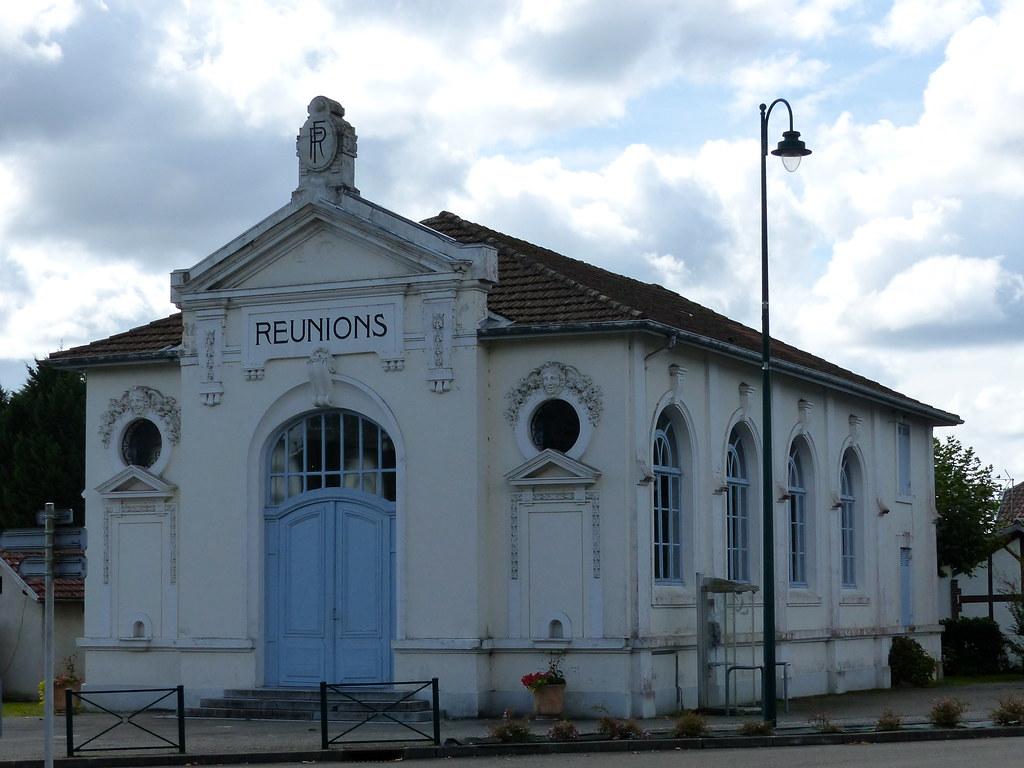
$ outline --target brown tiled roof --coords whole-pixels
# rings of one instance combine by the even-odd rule
[[[751,353],[760,352],[760,333],[656,284],[640,282],[465,220],[445,210],[421,223],[464,244],[487,243],[498,250],[498,281],[488,296],[488,309],[518,326],[550,326],[637,321],[648,321]],[[180,313],[99,341],[51,354],[48,361],[67,366],[171,356],[181,341],[182,325]],[[929,413],[939,423],[959,424],[959,419],[841,367],[782,342],[772,340],[773,358],[851,384],[858,390],[900,401]]]
[[[1017,523],[1024,524],[1024,481],[1012,487],[1005,492],[997,516],[996,530],[1000,530]]]
[[[84,599],[85,591],[85,579],[54,578],[54,595],[55,601],[80,601]],[[0,556],[16,574],[22,561],[29,556],[44,557],[44,551],[17,550],[19,551],[0,550]],[[40,600],[45,599],[45,580],[41,578],[25,578],[19,576],[35,593]],[[68,554],[82,554],[81,550],[67,550]]]
[[[182,325],[181,312],[169,316],[95,342],[61,351],[51,353],[47,360],[59,363],[86,360],[100,362],[105,358],[120,360],[134,356],[152,356],[156,353],[168,352],[181,343],[182,337]]]
[[[490,294],[487,304],[492,311],[520,325],[612,321],[647,320],[753,352],[760,352],[761,340],[760,333],[658,285],[637,281],[462,219],[454,214],[445,211],[421,223],[464,243],[486,243],[498,249],[499,281]],[[888,397],[926,408],[930,407],[880,384],[773,338],[772,356],[810,370],[836,377]]]

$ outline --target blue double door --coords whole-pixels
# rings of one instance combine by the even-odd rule
[[[266,684],[314,688],[320,682],[379,682],[391,679],[394,614],[394,506],[377,498],[321,498],[296,505],[266,517],[267,628]]]

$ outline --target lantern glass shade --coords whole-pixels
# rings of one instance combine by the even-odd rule
[[[776,149],[772,150],[773,155],[780,156],[787,171],[794,172],[798,167],[802,157],[811,154],[811,150],[807,149],[805,143],[799,139],[800,132],[796,131],[783,131],[783,138],[778,144]]]
[[[802,157],[798,154],[793,156],[782,156],[781,158],[784,168],[789,172],[795,172],[798,168],[801,162]]]

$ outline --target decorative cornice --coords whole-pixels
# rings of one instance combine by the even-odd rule
[[[172,444],[178,444],[180,437],[180,409],[174,397],[166,396],[154,388],[139,385],[125,391],[120,398],[110,398],[108,410],[101,416],[99,432],[104,447],[109,447],[114,425],[126,412],[140,418],[152,413],[159,417],[167,428],[168,438]]]
[[[593,382],[590,377],[583,374],[575,367],[554,361],[550,361],[532,370],[517,383],[506,395],[509,405],[505,412],[506,418],[510,425],[515,426],[518,420],[520,410],[528,398],[536,391],[542,390],[551,397],[556,397],[566,390],[574,394],[586,409],[588,421],[595,427],[600,419],[603,406],[601,388]]]

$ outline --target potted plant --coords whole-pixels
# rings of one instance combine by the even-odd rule
[[[564,693],[566,685],[566,680],[560,668],[561,657],[552,657],[547,670],[529,673],[521,678],[521,683],[533,693],[534,701],[534,714],[544,716],[562,716],[564,709]]]
[[[65,658],[61,665],[61,671],[55,675],[53,687],[54,693],[54,710],[58,712],[65,711],[66,696],[65,690],[70,689],[76,692],[80,692],[82,679],[75,670],[75,657],[72,655]]]

